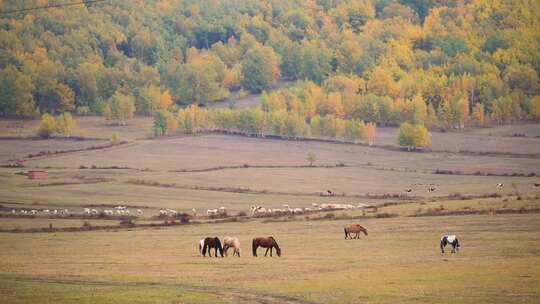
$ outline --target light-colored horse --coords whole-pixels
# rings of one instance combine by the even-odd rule
[[[236,237],[230,237],[228,236],[223,239],[223,249],[226,256],[228,255],[228,249],[230,248],[234,248],[233,257],[236,255],[236,256],[240,257],[241,251],[239,239]]]

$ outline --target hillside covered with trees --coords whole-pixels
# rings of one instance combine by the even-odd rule
[[[262,111],[265,117],[281,116],[283,121],[292,120],[311,126],[311,132],[325,133],[324,124],[349,125],[351,134],[368,122],[384,125],[398,125],[404,122],[441,128],[462,128],[468,125],[482,126],[488,122],[505,123],[521,119],[540,119],[540,2],[535,0],[301,0],[150,0],[106,1],[89,4],[8,13],[26,7],[54,5],[61,2],[50,0],[0,2],[0,56],[0,114],[4,116],[35,116],[45,113],[57,114],[71,112],[81,115],[97,114],[123,122],[133,114],[156,115],[163,121],[168,117],[177,117],[180,125],[187,110],[177,112],[179,107],[193,104],[202,105],[228,98],[231,92],[240,89],[254,93],[266,92],[281,79],[299,81],[293,87],[262,94],[262,106],[250,112]],[[214,113],[214,121],[225,121]]]

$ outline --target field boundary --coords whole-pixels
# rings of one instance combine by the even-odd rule
[[[417,153],[453,154],[475,156],[500,157],[521,158],[540,159],[540,154],[526,153],[491,152],[486,152],[463,150],[458,151],[460,152],[445,150],[418,149],[407,151],[407,148],[390,145],[379,145],[375,144],[371,145],[361,142],[342,139],[320,138],[315,137],[295,136],[291,137],[282,135],[268,134],[261,135],[261,134],[248,133],[237,131],[233,131],[218,129],[214,129],[212,130],[202,130],[196,133],[201,135],[208,134],[214,134],[230,136],[245,137],[264,139],[282,140],[286,141],[315,142],[348,145],[353,145],[379,149],[398,152]],[[169,137],[174,139],[174,136]]]

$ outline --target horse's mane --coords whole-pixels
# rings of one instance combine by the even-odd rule
[[[270,235],[269,239],[271,239],[276,247],[276,248],[280,249],[280,248],[277,242],[272,235],[271,237]]]

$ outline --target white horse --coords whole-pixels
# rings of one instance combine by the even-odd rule
[[[230,237],[228,236],[223,239],[223,250],[226,256],[229,248],[234,248],[233,257],[236,255],[236,256],[240,257],[241,251],[239,239],[236,237]]]
[[[458,239],[456,235],[445,235],[441,237],[440,246],[442,254],[443,252],[444,254],[444,249],[448,244],[452,245],[452,249],[451,253],[455,253],[459,250],[461,246]]]

